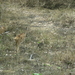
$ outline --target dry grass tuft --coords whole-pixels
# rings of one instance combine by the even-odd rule
[[[16,43],[16,47],[18,53],[19,52],[19,48],[21,43],[24,41],[26,34],[24,33],[20,33],[22,34],[17,35],[14,39]]]
[[[4,33],[5,32],[7,28],[3,26],[1,27],[0,28],[0,34]]]

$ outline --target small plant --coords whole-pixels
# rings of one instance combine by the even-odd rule
[[[6,27],[2,27],[4,26],[0,27],[0,34],[4,33],[6,31]]]
[[[41,75],[43,74],[36,73],[31,74],[34,75]]]
[[[38,42],[38,47],[41,48],[45,45],[44,44],[43,42]]]
[[[19,47],[22,42],[24,41],[26,34],[24,33],[17,35],[14,39],[16,43],[17,53],[19,51]]]

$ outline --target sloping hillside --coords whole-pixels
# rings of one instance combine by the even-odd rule
[[[35,75],[32,73],[39,73],[43,75],[65,75],[74,74],[75,68],[75,31],[75,9],[63,9],[57,10],[59,9],[53,10],[46,9],[40,8],[32,8],[22,7],[19,5],[15,3],[10,4],[6,3],[2,3],[4,4],[1,4],[1,14],[0,23],[0,27],[5,27],[5,29],[2,34],[0,34],[0,70],[0,74],[3,75]],[[26,33],[26,37],[25,38],[19,47],[20,52],[17,55],[16,50],[16,49],[14,37],[21,33]]]

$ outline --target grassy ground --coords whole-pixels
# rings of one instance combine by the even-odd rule
[[[40,73],[43,75],[64,75],[75,74],[74,72],[75,70],[75,35],[75,9],[60,9],[52,10],[40,8],[32,8],[22,7],[21,9],[20,5],[12,3],[13,4],[4,3],[6,4],[1,4],[1,11],[0,26],[4,26],[7,28],[5,33],[1,34],[0,37],[0,74],[3,75],[33,75],[33,73]],[[23,33],[24,33],[27,32],[27,34],[24,41],[20,46],[20,51],[19,56],[15,53],[16,51],[15,42],[13,38],[18,34]]]

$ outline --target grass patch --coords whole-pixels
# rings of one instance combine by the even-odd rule
[[[7,30],[2,34],[0,34],[0,58],[1,56],[0,60],[2,65],[2,69],[5,71],[1,73],[7,72],[8,74],[10,70],[11,73],[14,69],[14,75],[20,75],[18,74],[27,75],[37,73],[44,75],[50,75],[48,74],[57,75],[63,75],[67,69],[68,70],[73,69],[74,64],[75,60],[74,61],[75,56],[74,53],[75,39],[74,32],[75,34],[74,27],[74,18],[75,10],[73,9],[51,10],[39,8],[38,9],[26,8],[22,8],[18,5],[14,4],[10,4],[6,5],[5,3],[6,8],[6,10],[2,3],[2,8],[1,8],[3,12],[2,15],[1,21],[0,22],[0,26],[6,26],[7,28]],[[15,42],[13,38],[18,34],[20,34],[21,33],[27,33],[24,41],[20,46],[20,53],[17,55],[16,53]],[[47,65],[43,65],[44,62],[44,64],[48,63]],[[60,73],[59,71],[60,69]],[[48,65],[49,64],[51,65]]]

